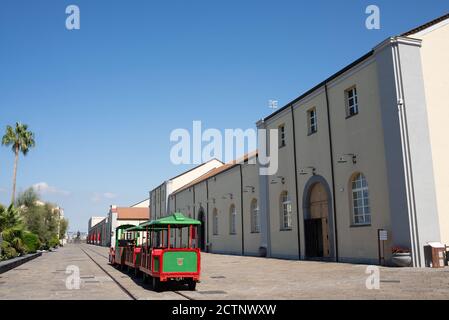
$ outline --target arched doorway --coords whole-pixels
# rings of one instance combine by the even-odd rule
[[[206,247],[206,234],[205,229],[206,225],[204,209],[202,208],[200,208],[198,215],[198,220],[201,221],[201,225],[199,231],[198,239],[199,243],[199,248],[200,246],[201,251],[205,251]]]
[[[333,221],[330,190],[327,183],[323,177],[319,176],[314,176],[309,181],[306,186],[303,199],[304,219],[305,253],[306,258],[312,258],[324,259],[333,257],[334,253],[333,238]]]

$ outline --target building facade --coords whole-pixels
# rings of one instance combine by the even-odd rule
[[[260,176],[260,196],[264,227],[262,246],[266,247],[269,256],[298,259],[319,259],[337,261],[375,263],[379,261],[378,231],[387,230],[384,258],[389,261],[393,246],[411,249],[414,266],[425,266],[424,247],[430,241],[449,242],[448,209],[443,199],[448,190],[449,171],[443,164],[448,149],[443,137],[449,134],[442,119],[449,119],[446,106],[449,84],[444,72],[449,69],[449,60],[443,57],[449,45],[449,15],[400,36],[387,39],[361,58],[273,114],[258,122],[258,129],[279,129],[279,169],[275,177]]]
[[[130,207],[118,207],[115,205],[111,205],[108,213],[106,217],[92,217],[89,221],[89,226],[87,238],[88,243],[103,246],[109,247],[115,243],[115,232],[116,228],[122,225],[138,225],[151,219],[149,204],[149,200],[146,199]]]
[[[168,180],[164,182],[152,190],[150,191],[150,195],[151,211],[153,215],[153,218],[159,218],[165,216],[169,213],[173,211],[169,207],[169,200],[168,202],[169,195],[175,192],[197,178],[215,168],[217,168],[223,165],[221,161],[213,159],[192,169]]]
[[[266,256],[271,257],[379,264],[380,233],[383,241],[381,255],[388,264],[394,247],[410,250],[415,267],[425,266],[424,246],[433,241],[449,244],[449,207],[444,198],[449,192],[449,170],[445,163],[448,150],[446,121],[449,117],[449,84],[447,75],[449,71],[449,14],[399,36],[388,38],[362,57],[264,119],[257,122],[257,128],[266,130],[265,142],[269,144],[271,139],[278,139],[278,171],[272,176],[259,175],[259,164],[233,163],[202,170],[192,181],[176,188],[167,188],[167,181],[151,192],[152,208],[159,217],[177,210],[204,222],[199,235],[200,247],[209,252]],[[277,136],[271,136],[270,129],[278,130]]]
[[[260,241],[260,219],[258,199],[259,196],[257,153],[253,153],[243,158],[211,170],[169,196],[169,202],[173,212],[181,212],[202,222],[202,226],[197,239],[200,248],[209,252],[229,254],[248,255],[259,255]]]

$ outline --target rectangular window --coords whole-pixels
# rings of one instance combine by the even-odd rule
[[[218,235],[218,213],[216,209],[214,209],[213,216],[213,235]]]
[[[356,87],[355,86],[345,91],[346,101],[346,105],[347,111],[346,109],[347,117],[355,116],[354,115],[358,114],[358,100]]]
[[[236,213],[234,210],[231,214],[230,225],[230,233],[231,235],[235,235],[236,233]]]
[[[313,108],[307,111],[308,117],[307,115],[308,121],[308,133],[309,135],[317,132],[317,117],[316,108]]]
[[[279,139],[279,148],[286,146],[285,131],[285,125],[283,124],[278,127]]]
[[[288,194],[284,193],[281,198],[281,208],[282,212],[281,219],[281,229],[284,230],[290,230],[292,227],[292,206],[290,198]]]

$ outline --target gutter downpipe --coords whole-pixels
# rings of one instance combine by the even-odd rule
[[[334,165],[333,152],[332,133],[330,115],[329,101],[328,92],[328,85],[326,82],[324,85],[325,89],[326,103],[327,114],[328,126],[329,141],[330,149],[329,147],[330,155],[331,166],[332,186],[332,190],[333,196],[332,194],[333,206],[334,223],[335,245],[335,261],[339,263],[338,244],[338,230],[337,225],[336,202],[336,191],[335,180]]]
[[[297,231],[298,255],[298,259],[301,260],[301,249],[300,230],[300,226],[299,205],[298,189],[297,160],[296,139],[295,121],[294,116],[294,109],[293,105],[294,104],[290,105],[292,121],[293,141],[294,156],[295,186],[295,198],[296,202],[297,222]]]

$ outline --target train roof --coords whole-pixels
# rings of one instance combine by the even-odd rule
[[[126,225],[122,225],[116,228],[116,230],[125,230],[132,227],[135,227],[135,225],[129,224],[124,224]]]
[[[171,225],[179,227],[190,225],[200,225],[201,223],[199,220],[193,219],[185,216],[181,213],[175,213],[171,215],[157,220],[149,221],[141,224],[140,227],[151,227],[166,226]]]
[[[139,226],[134,226],[125,230],[125,231],[129,232],[134,231],[144,231],[147,229],[143,228],[140,224]]]

